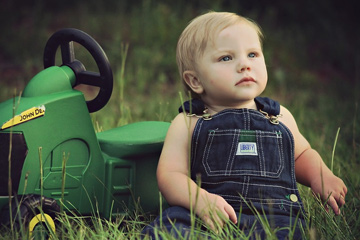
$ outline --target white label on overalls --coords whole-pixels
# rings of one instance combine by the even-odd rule
[[[249,155],[256,156],[258,155],[257,150],[257,146],[255,142],[239,142],[238,147],[236,154],[237,155]]]

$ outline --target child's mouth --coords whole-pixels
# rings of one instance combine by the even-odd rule
[[[256,82],[252,77],[245,77],[243,78],[235,84],[235,86],[239,85],[243,83],[247,83]]]

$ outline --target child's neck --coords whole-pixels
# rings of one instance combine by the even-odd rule
[[[213,104],[209,104],[205,103],[205,104],[208,109],[208,113],[212,115],[216,114],[217,113],[226,109],[241,109],[245,108],[249,109],[253,109],[257,110],[257,106],[254,100],[249,100],[251,101],[248,101],[237,104],[226,106]]]

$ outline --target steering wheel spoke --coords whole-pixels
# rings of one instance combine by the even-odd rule
[[[73,62],[75,59],[75,54],[74,50],[73,41],[72,41],[65,43],[61,44],[61,50],[62,60],[63,64],[67,64]]]
[[[92,72],[88,71],[84,71],[86,72],[82,72],[77,75],[77,84],[83,84],[97,87],[101,87],[104,85],[103,82],[104,80],[99,73]]]

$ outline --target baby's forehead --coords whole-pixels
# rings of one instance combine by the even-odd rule
[[[261,45],[261,38],[258,31],[255,27],[248,23],[244,21],[240,21],[242,22],[238,22],[224,26],[220,28],[215,28],[213,32],[212,30],[212,34],[209,34],[207,44],[207,46],[216,46],[216,40],[220,37],[226,38],[229,34],[230,33],[223,30],[225,30],[236,25],[238,25],[241,27],[245,27],[254,32],[256,35]]]

